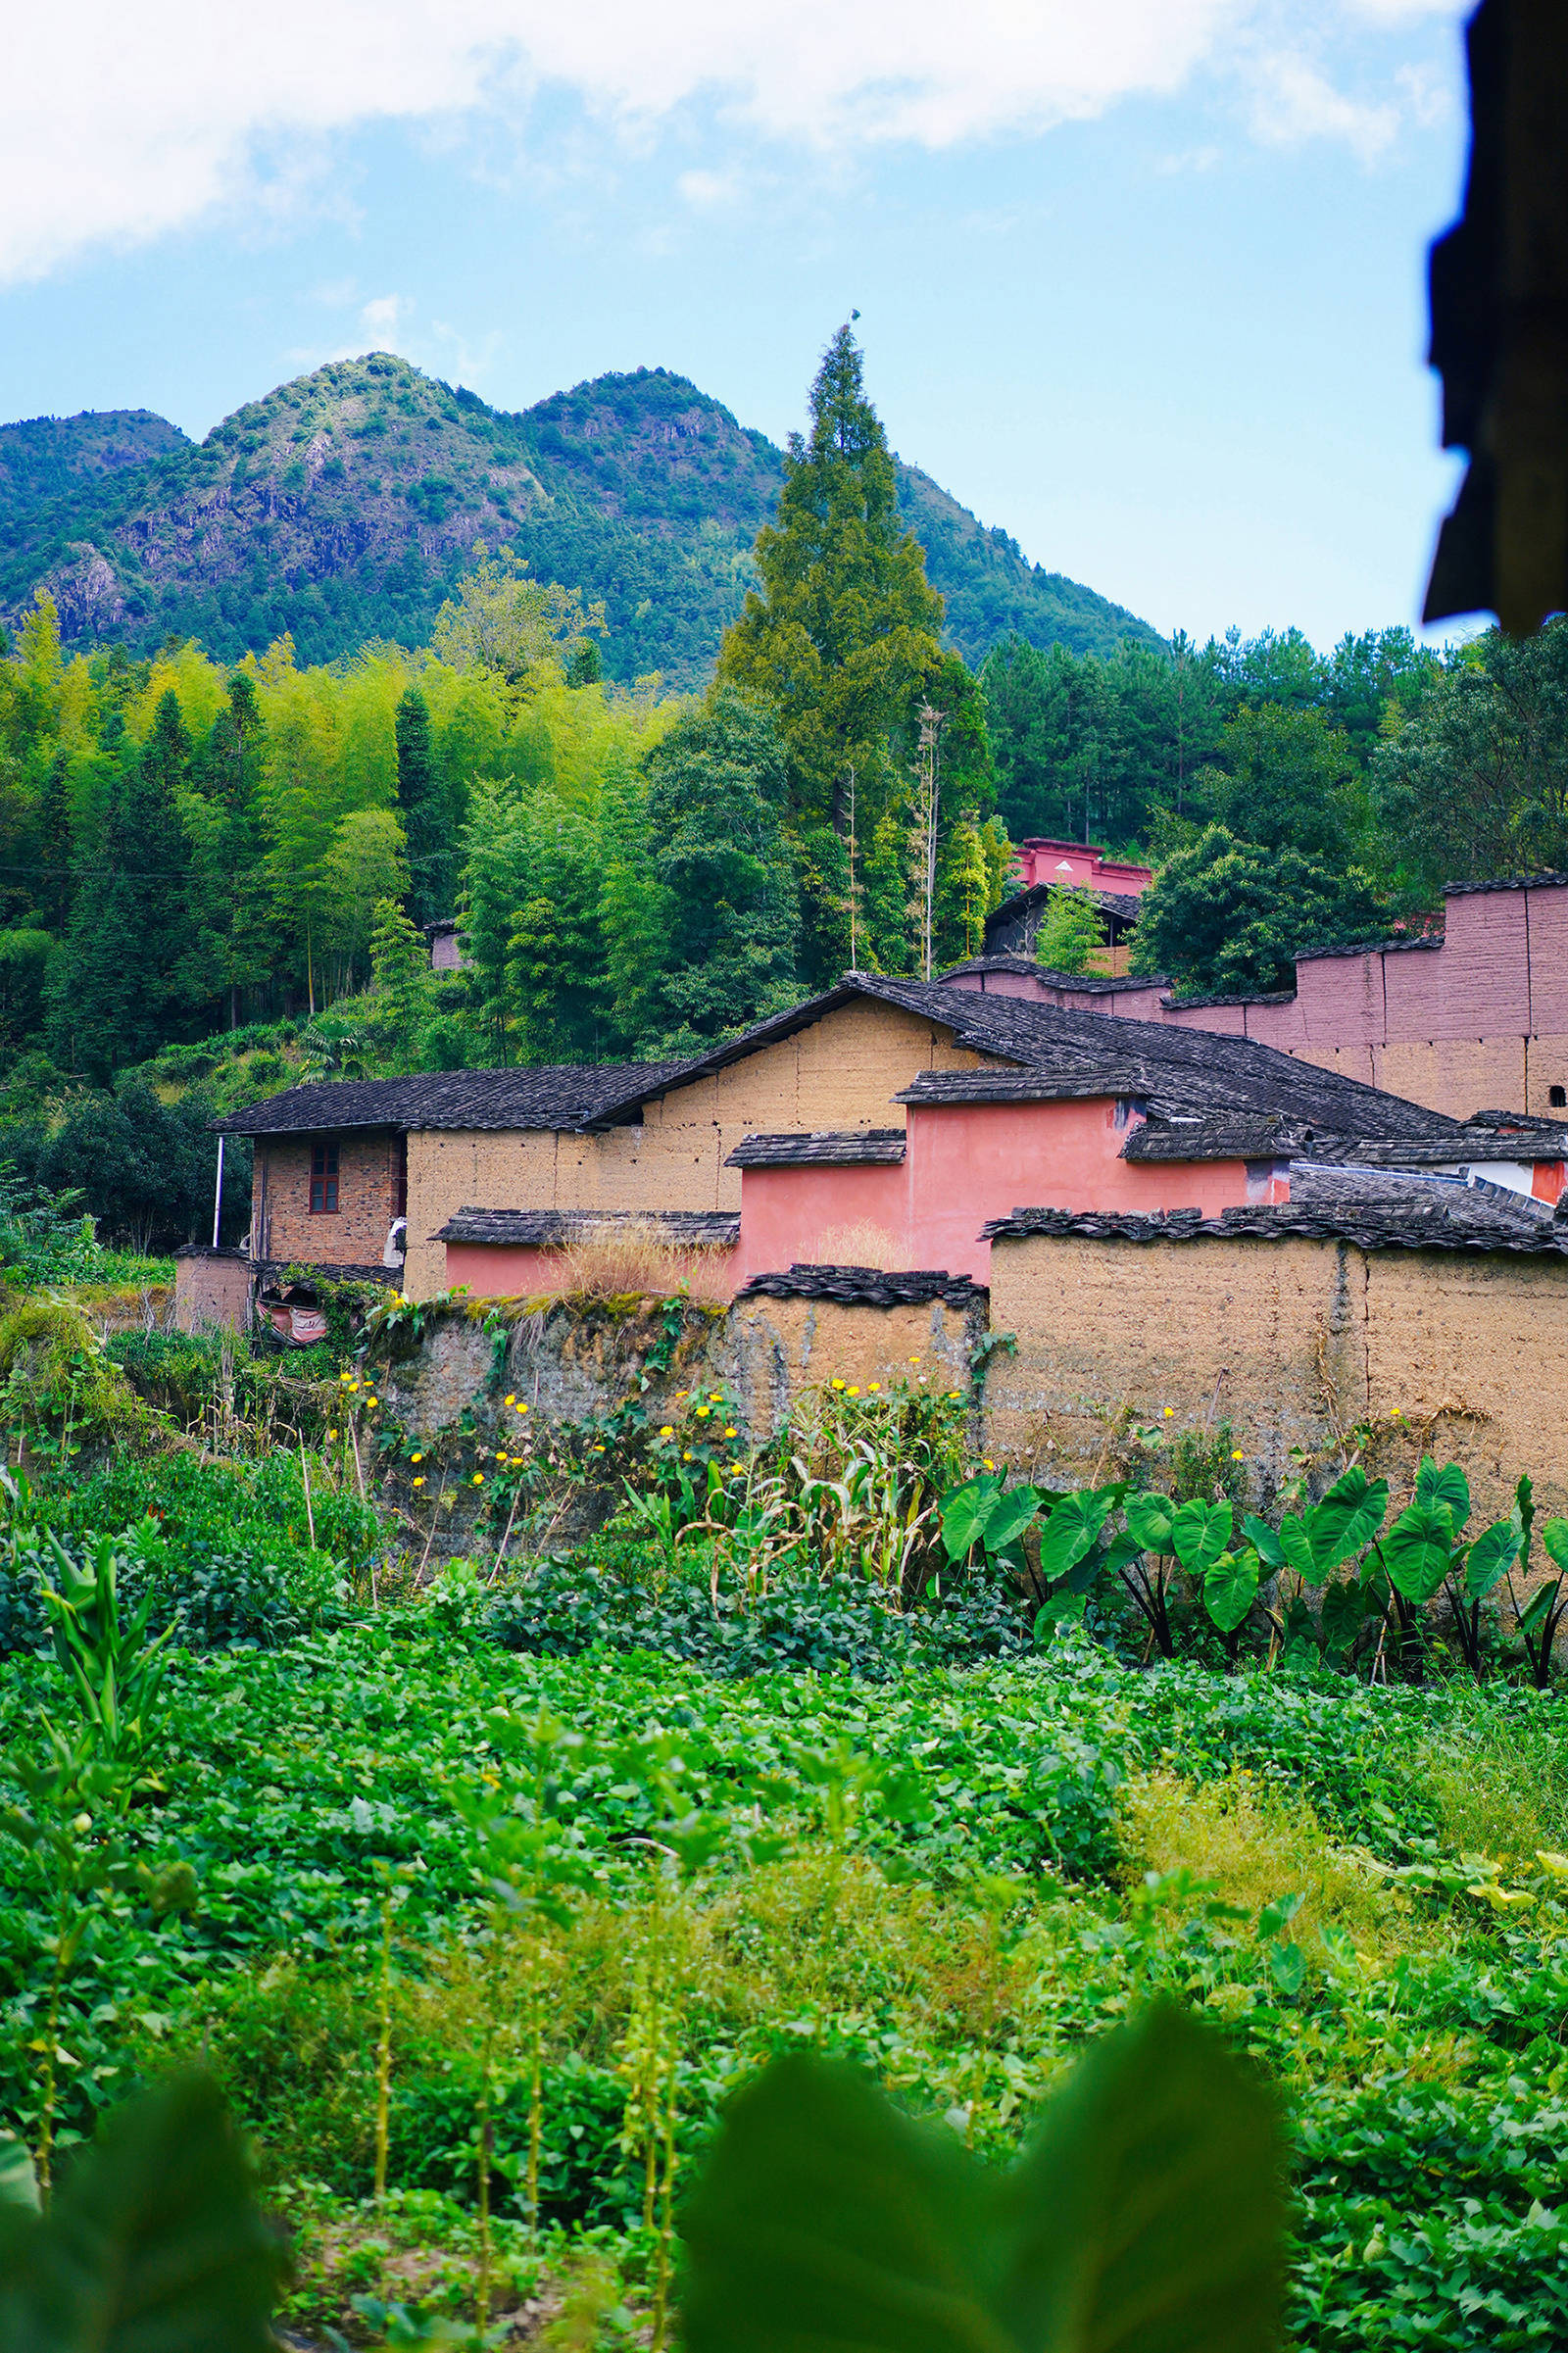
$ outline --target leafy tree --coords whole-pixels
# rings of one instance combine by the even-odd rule
[[[665,940],[655,994],[665,1050],[691,1053],[791,1002],[799,994],[795,966],[799,920],[794,875],[781,829],[787,789],[783,750],[769,715],[732,689],[721,687],[708,706],[687,715],[648,757],[648,825]]]
[[[903,792],[894,739],[907,724],[921,685],[941,668],[942,601],[926,581],[923,551],[899,518],[895,468],[881,424],[864,393],[861,355],[846,325],[832,339],[810,391],[810,436],[791,435],[776,521],[759,532],[755,558],[761,584],[722,642],[718,676],[766,705],[774,714],[788,761],[789,826],[799,839],[805,950],[813,978],[842,965],[848,942],[847,866],[823,835],[846,835],[851,770],[861,823],[871,834],[889,799]]]
[[[1049,889],[1044,916],[1035,942],[1034,955],[1040,965],[1067,974],[1084,974],[1096,969],[1098,958],[1103,947],[1103,928],[1099,907],[1091,890],[1054,885]]]
[[[509,1030],[521,1061],[538,1063],[601,1059],[606,1046],[606,996],[600,913],[602,871],[598,829],[588,819],[554,803],[531,809],[533,846],[528,861],[528,895],[516,914],[507,946],[506,988]]]
[[[99,1221],[104,1239],[145,1250],[211,1236],[217,1143],[206,1127],[214,1108],[209,1093],[196,1087],[169,1105],[143,1078],[129,1075],[111,1093],[94,1092],[75,1102],[58,1131],[44,1145],[36,1164],[37,1182],[51,1191],[79,1191],[87,1210]],[[250,1152],[243,1140],[230,1139],[224,1161],[224,1218],[229,1235],[242,1230],[249,1201]]]
[[[1494,629],[1459,651],[1408,717],[1394,710],[1386,711],[1384,737],[1371,759],[1371,792],[1389,873],[1401,902],[1424,908],[1438,906],[1444,883],[1568,867],[1568,620],[1558,618],[1533,637],[1515,640]]]
[[[584,609],[581,591],[531,579],[527,563],[507,546],[493,557],[481,542],[474,541],[475,565],[458,584],[458,597],[443,604],[432,629],[432,644],[438,657],[457,670],[486,669],[513,685],[563,673],[567,662],[589,642],[591,632],[606,633],[603,603]]]
[[[1389,919],[1367,877],[1355,870],[1330,868],[1292,849],[1266,849],[1241,842],[1216,823],[1170,858],[1142,899],[1132,959],[1135,971],[1164,974],[1186,991],[1216,994],[1265,992],[1295,987],[1294,955],[1310,946],[1348,944],[1385,935]]]
[[[1290,848],[1326,863],[1350,858],[1361,818],[1354,795],[1358,769],[1346,735],[1322,709],[1269,704],[1243,707],[1223,730],[1217,762],[1201,768],[1194,782],[1199,810],[1239,839],[1274,849]]]

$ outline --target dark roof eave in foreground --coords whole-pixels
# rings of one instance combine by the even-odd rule
[[[1496,1251],[1568,1257],[1568,1231],[1546,1218],[1530,1227],[1494,1217],[1484,1208],[1468,1214],[1463,1207],[1367,1203],[1331,1211],[1297,1207],[1290,1203],[1229,1207],[1215,1220],[1195,1207],[1154,1214],[1079,1212],[1049,1208],[1016,1208],[1006,1217],[986,1222],[980,1237],[994,1244],[1015,1240],[1080,1238],[1139,1245],[1215,1241],[1346,1241],[1365,1250],[1392,1249]]]

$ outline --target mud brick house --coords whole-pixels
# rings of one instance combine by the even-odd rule
[[[1482,1103],[1548,1117],[1568,1110],[1568,876],[1551,874],[1448,887],[1443,931],[1394,943],[1298,955],[1295,991],[1273,995],[1176,999],[1162,980],[1051,974],[1016,950],[1017,927],[1001,922],[1010,902],[987,922],[987,954],[945,976],[950,986],[1246,1038],[1461,1118]]]
[[[217,1124],[257,1138],[251,1250],[256,1265],[350,1266],[379,1259],[394,1218],[408,1216],[407,1290],[426,1297],[459,1281],[493,1297],[549,1289],[550,1250],[596,1224],[662,1219],[670,1238],[720,1253],[729,1285],[828,1255],[845,1227],[872,1225],[890,1264],[986,1278],[991,1245],[981,1228],[1026,1201],[1081,1212],[1222,1211],[1289,1199],[1298,1160],[1370,1170],[1399,1166],[1554,1201],[1564,1182],[1568,1122],[1458,1121],[1251,1040],[947,983],[922,984],[851,974],[837,987],[685,1063],[470,1072],[294,1089]]]

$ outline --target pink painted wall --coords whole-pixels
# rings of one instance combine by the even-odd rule
[[[896,1165],[756,1167],[742,1169],[741,1241],[734,1259],[737,1285],[760,1273],[787,1270],[793,1263],[862,1262],[844,1237],[847,1230],[865,1224],[881,1228],[895,1245],[897,1266],[939,1265],[941,1260],[909,1257],[907,1162]]]
[[[563,1266],[559,1250],[488,1244],[449,1243],[445,1245],[447,1289],[466,1288],[474,1298],[537,1298],[559,1292],[563,1287]],[[693,1283],[694,1297],[728,1298],[742,1278],[734,1273],[737,1250],[712,1249],[701,1252],[701,1278]]]
[[[1020,889],[1042,884],[1062,884],[1077,888],[1096,887],[1126,896],[1137,896],[1153,881],[1152,869],[1106,858],[1102,846],[1070,842],[1045,837],[1026,837],[1015,851]]]
[[[1144,1165],[1117,1158],[1133,1122],[1119,1113],[1116,1103],[1100,1100],[1025,1103],[908,1106],[911,1265],[946,1268],[987,1280],[991,1246],[978,1239],[980,1224],[1023,1206],[1144,1211],[1197,1206],[1208,1215],[1249,1199],[1246,1162],[1238,1160]]]

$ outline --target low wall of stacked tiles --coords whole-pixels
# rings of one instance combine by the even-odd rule
[[[1358,1446],[1363,1462],[1406,1487],[1422,1450],[1463,1463],[1476,1497],[1477,1527],[1508,1510],[1518,1474],[1529,1471],[1542,1516],[1568,1511],[1568,1257],[1546,1252],[1360,1249],[1348,1241],[1217,1239],[1140,1242],[1070,1235],[998,1240],[992,1248],[991,1324],[1015,1338],[1016,1351],[994,1354],[986,1390],[987,1446],[1014,1470],[1077,1479],[1146,1463],[1134,1432],[1230,1429],[1246,1459],[1253,1500],[1268,1502],[1298,1471],[1298,1448],[1329,1467]]]

